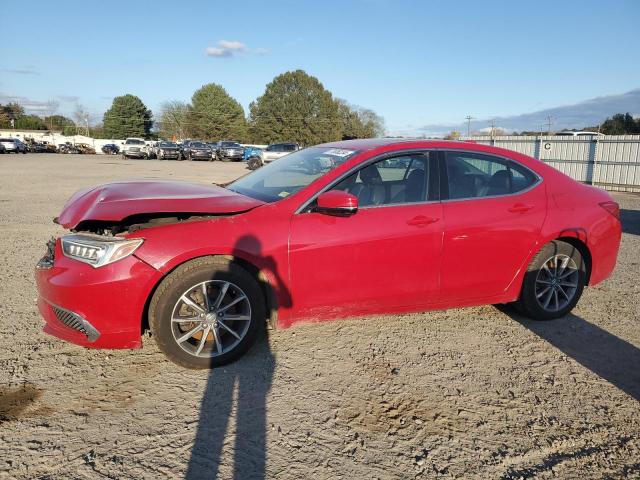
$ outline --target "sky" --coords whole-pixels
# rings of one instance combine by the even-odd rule
[[[211,81],[220,84],[247,109],[276,75],[300,68],[317,77],[335,96],[373,110],[384,117],[389,134],[414,134],[462,123],[467,115],[475,117],[474,128],[486,127],[489,119],[507,117],[583,102],[593,98],[621,94],[640,88],[640,0],[496,1],[325,0],[219,1],[118,1],[33,0],[28,2],[2,0],[2,18],[21,18],[14,22],[3,22],[0,31],[0,103],[17,98],[34,112],[70,114],[80,106],[90,113],[92,123],[98,123],[114,97],[128,93],[139,96],[153,112],[166,100],[188,101],[195,90]]]

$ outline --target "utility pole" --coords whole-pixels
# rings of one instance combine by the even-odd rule
[[[493,120],[490,120],[491,130],[490,134],[492,139],[494,135],[495,123],[495,119],[491,119]]]
[[[89,124],[88,119],[89,119],[88,115],[85,115],[86,131],[86,136],[88,137],[90,136],[89,131]]]
[[[552,119],[553,117],[550,115],[548,115],[547,118],[547,135],[550,135],[551,131]]]
[[[467,121],[467,137],[471,136],[470,135],[470,125],[471,121],[475,119],[475,118],[469,115],[468,114],[465,118]]]

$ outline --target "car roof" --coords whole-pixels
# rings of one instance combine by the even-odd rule
[[[412,148],[469,148],[473,145],[477,145],[477,143],[470,141],[455,141],[436,139],[398,138],[373,138],[369,139],[361,139],[337,141],[323,144],[317,146],[336,148],[342,149],[366,151],[382,147],[397,146],[401,146],[405,144],[412,144]]]

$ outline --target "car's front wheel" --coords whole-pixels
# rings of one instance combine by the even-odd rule
[[[149,307],[149,325],[158,346],[171,361],[186,368],[210,368],[225,364],[241,356],[252,344],[265,326],[266,320],[264,301],[259,285],[252,275],[239,266],[220,257],[203,257],[188,262],[179,267],[162,282],[154,294]]]
[[[262,162],[260,158],[256,156],[253,156],[248,159],[247,164],[248,169],[252,170],[256,170],[262,166]]]
[[[568,243],[556,240],[549,243],[533,258],[525,274],[520,297],[515,305],[517,309],[534,320],[547,320],[561,317],[569,313],[575,306],[580,298],[586,282],[586,266],[581,253],[576,247]]]

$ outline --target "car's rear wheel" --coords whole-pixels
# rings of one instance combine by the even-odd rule
[[[255,170],[261,167],[262,166],[262,162],[260,158],[255,156],[248,158],[247,165],[247,167],[251,170]]]
[[[160,350],[173,362],[186,368],[210,368],[225,364],[241,356],[253,343],[265,326],[266,320],[264,301],[259,285],[252,275],[238,265],[217,257],[204,257],[187,262],[170,274],[160,285],[153,296],[149,309],[149,322],[152,333]]]
[[[530,264],[525,275],[519,300],[515,304],[516,308],[529,317],[536,320],[547,320],[561,317],[569,313],[575,306],[579,300],[586,284],[586,266],[581,253],[576,247],[568,243],[556,240],[549,243],[536,255]]]

